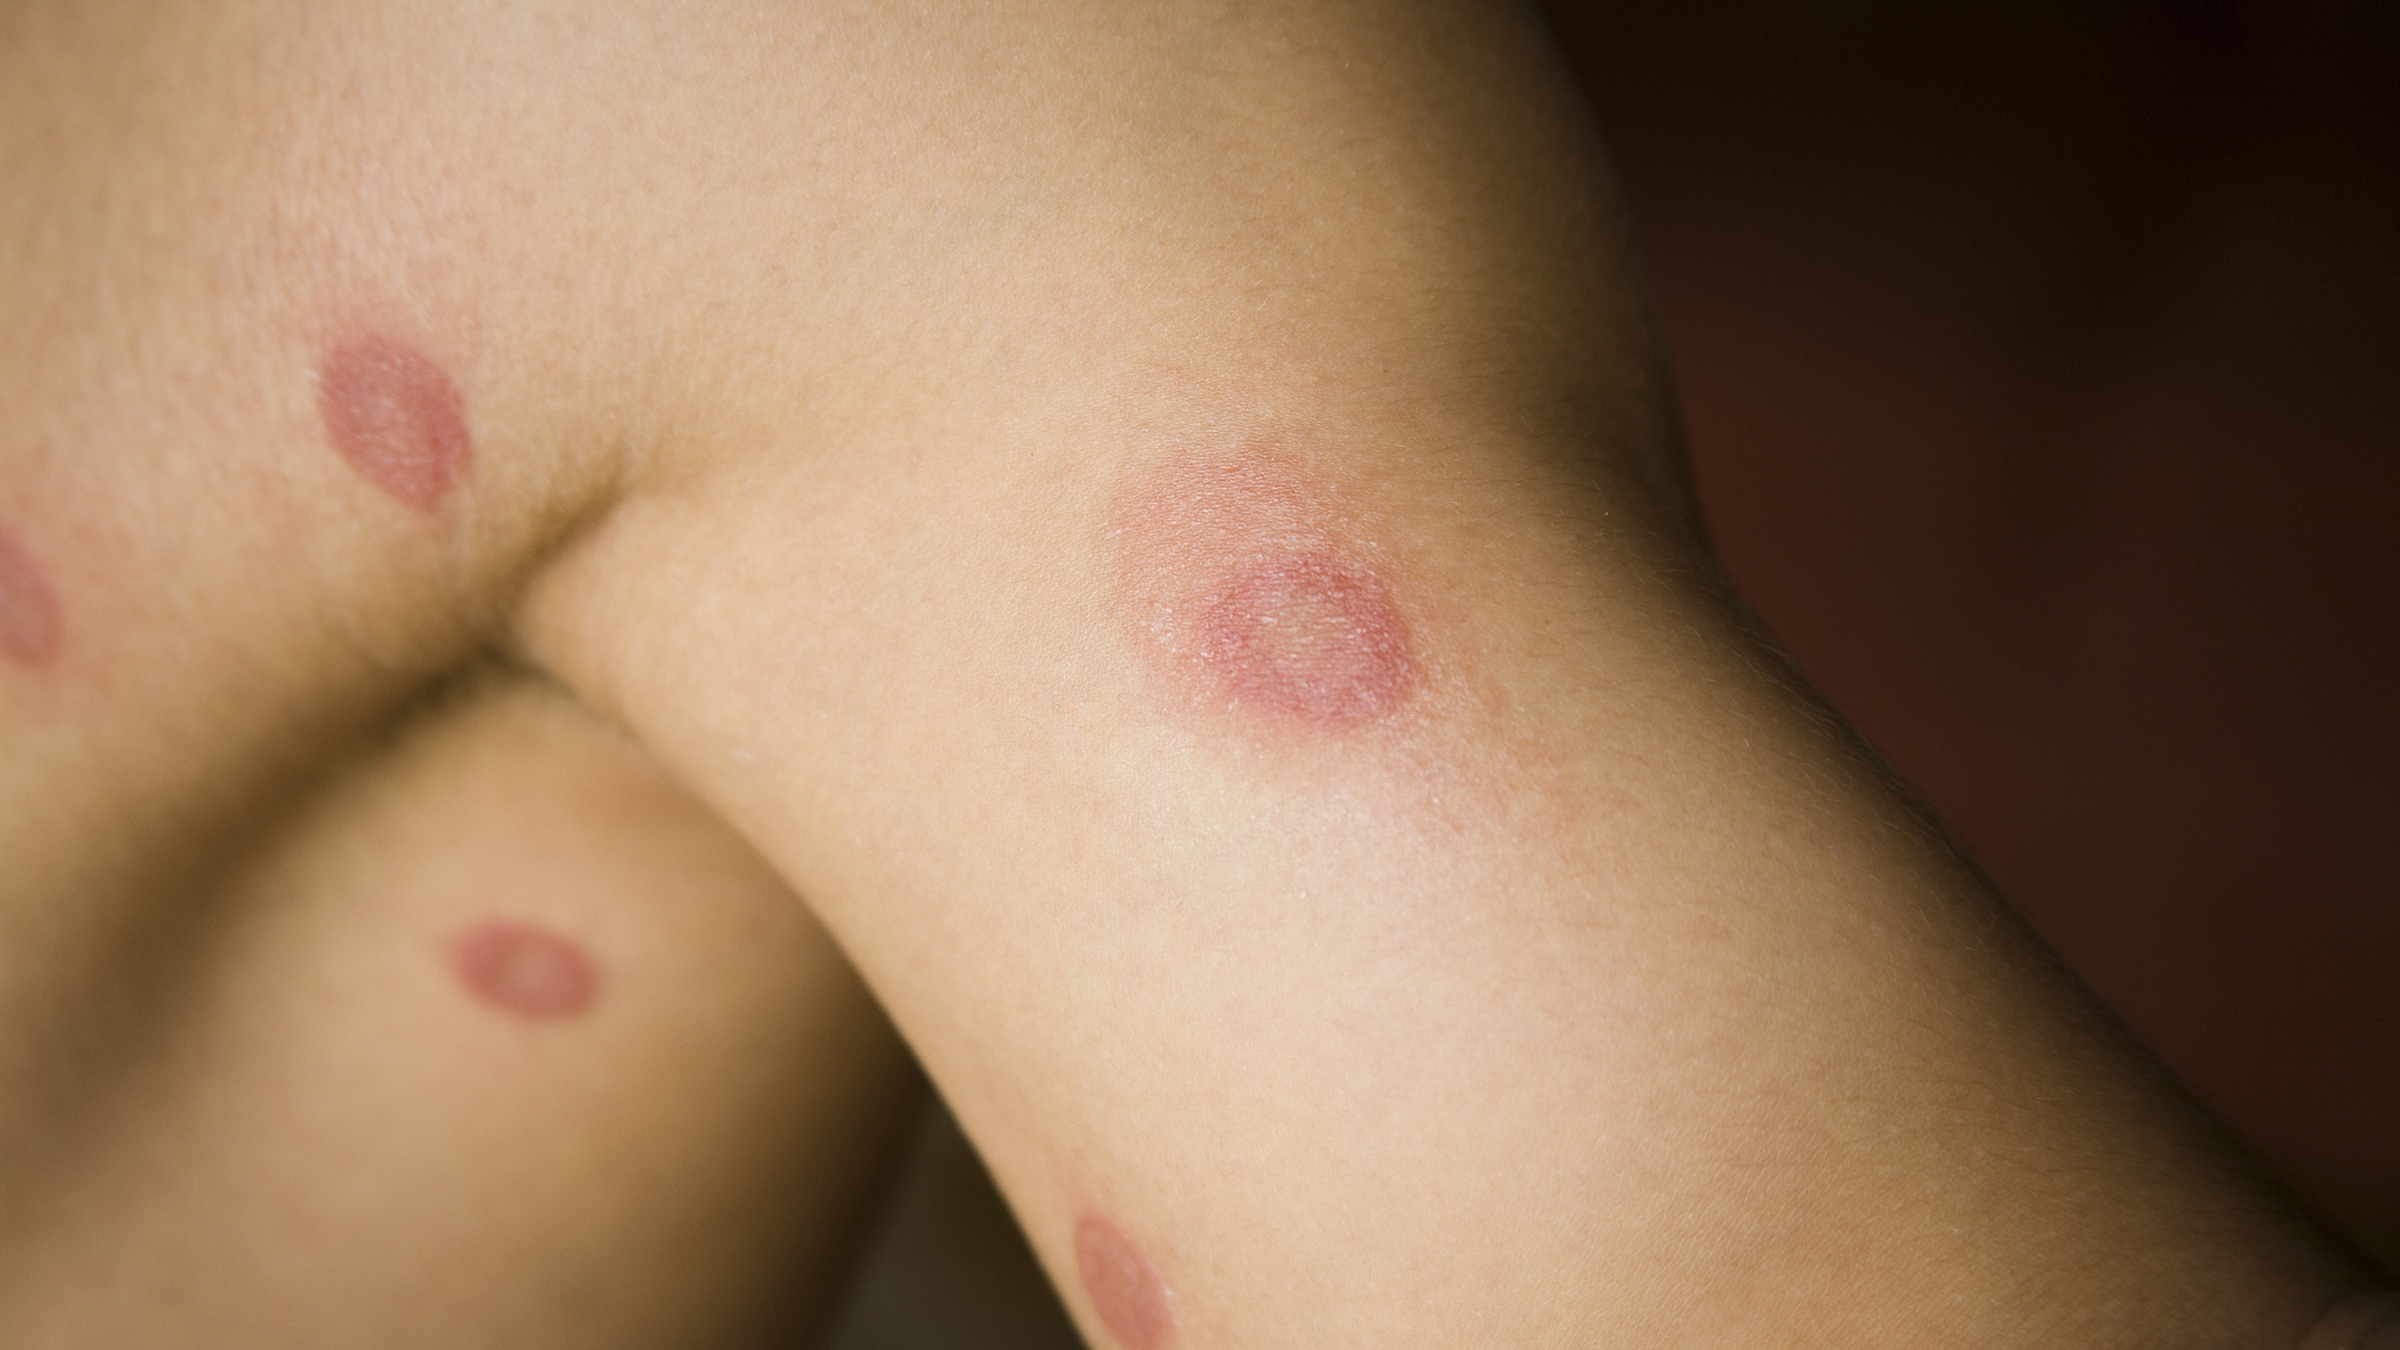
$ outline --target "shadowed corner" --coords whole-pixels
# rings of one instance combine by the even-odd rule
[[[2400,701],[2391,698],[2389,615],[2400,612],[2400,285],[2399,9],[2384,0],[2122,0],[1997,6],[1881,0],[1699,0],[1677,5],[1547,0],[1621,173],[1671,358],[1710,534],[1741,591],[1810,674],[1925,795],[2077,969],[2276,1170],[2385,1263],[2400,1263],[2400,1019],[2389,967],[2400,933],[2385,840],[2400,805]]]
[[[896,1181],[882,1205],[825,1331],[808,1350],[1079,1350],[1084,1345],[993,1182],[947,1110],[936,1099],[927,1105]]]

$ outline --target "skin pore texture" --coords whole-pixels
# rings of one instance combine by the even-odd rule
[[[1175,1328],[1170,1294],[1134,1241],[1105,1219],[1088,1213],[1079,1220],[1075,1232],[1075,1253],[1079,1279],[1099,1319],[1117,1341],[1131,1350],[1157,1350],[1171,1342]]]
[[[0,528],[0,655],[15,663],[28,666],[44,665],[57,653],[62,637],[62,623],[55,592],[41,569],[9,532]]]
[[[360,474],[403,503],[420,511],[435,510],[468,467],[472,449],[461,396],[448,374],[416,349],[377,334],[368,334],[337,345],[321,362],[318,380],[318,408],[331,444]]]
[[[479,999],[497,1009],[532,1021],[571,1018],[587,1010],[597,994],[597,977],[591,961],[576,943],[550,930],[523,922],[495,921],[478,924],[453,940],[447,949],[450,963],[461,984]]]

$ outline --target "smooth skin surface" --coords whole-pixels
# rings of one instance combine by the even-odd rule
[[[0,1237],[0,1342],[13,1346],[562,1347],[785,1344],[821,1314],[878,1175],[880,1149],[914,1095],[914,1073],[856,977],[806,911],[754,856],[625,740],[554,690],[515,675],[464,680],[341,767],[307,807],[220,888],[184,895],[176,953],[153,957],[157,1013],[141,1022],[140,1050],[76,1111],[74,1139],[20,1186]]]
[[[240,1344],[339,1306],[363,1343],[413,1343],[393,1287],[443,1287],[439,1344],[588,1343],[591,1306],[379,1260],[361,1235],[428,1252],[503,1194],[522,1225],[487,1237],[607,1294],[621,1344],[683,1345],[722,1332],[754,1291],[600,1232],[701,1231],[764,1262],[774,1225],[706,1209],[736,1170],[814,1158],[787,1211],[833,1233],[887,1106],[880,1033],[817,955],[729,980],[704,933],[609,945],[577,920],[494,911],[489,888],[399,883],[472,857],[546,871],[553,856],[455,816],[483,780],[530,773],[614,864],[561,880],[627,925],[698,912],[688,858],[581,795],[577,754],[488,721],[462,720],[460,780],[397,766],[391,790],[447,828],[410,830],[324,786],[361,736],[492,650],[539,671],[676,787],[641,812],[763,861],[724,912],[821,919],[954,1105],[1092,1339],[1216,1345],[2268,1346],[2291,1343],[2352,1274],[2079,997],[1972,874],[1746,632],[1698,544],[1598,149],[1535,19],[1498,4],[1004,2],[978,6],[14,6],[0,18],[0,287],[0,523],[50,580],[68,636],[51,659],[1,668],[0,1290],[35,1344]],[[507,1021],[456,986],[443,942],[499,918],[577,934],[599,973],[591,1011],[558,1023]],[[735,1051],[594,1064],[651,957],[660,998],[722,1018]],[[540,1105],[450,1081],[489,1055],[677,1110],[656,1135],[563,1089]],[[318,1196],[316,1167],[407,1196],[270,1222],[220,1202],[257,1174]],[[1115,1274],[1100,1308],[1079,1280],[1078,1227],[1096,1218],[1138,1255],[1167,1313]],[[535,1123],[552,1159],[672,1136],[697,1170],[515,1167]],[[408,351],[397,394],[345,432],[342,353]],[[309,887],[325,926],[273,881],[355,827],[366,853]],[[297,1097],[322,1090],[354,1128],[256,1144]],[[505,1052],[394,1017],[433,994]],[[359,963],[316,1014],[273,1015],[332,960]],[[471,441],[390,439],[455,398]],[[270,1252],[255,1278],[195,1279],[216,1255]],[[1160,483],[1237,484],[1178,513]]]

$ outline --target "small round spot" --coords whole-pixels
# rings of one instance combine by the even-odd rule
[[[1075,1237],[1078,1274],[1094,1310],[1113,1337],[1130,1350],[1154,1350],[1166,1344],[1174,1328],[1168,1292],[1134,1242],[1104,1219],[1088,1214],[1079,1220]]]
[[[55,655],[62,641],[63,624],[57,597],[42,569],[6,530],[0,530],[0,653],[15,663],[30,666],[43,665]]]
[[[596,976],[588,957],[572,940],[534,925],[501,921],[476,926],[453,941],[448,952],[455,975],[468,990],[491,1006],[527,1019],[548,1020],[575,1016],[589,1007],[596,993]]]
[[[337,346],[324,360],[317,375],[319,411],[330,443],[359,473],[397,499],[420,510],[432,511],[466,470],[472,452],[462,399],[454,383],[440,367],[412,347],[373,334]]]

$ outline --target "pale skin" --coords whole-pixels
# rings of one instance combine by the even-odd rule
[[[960,1115],[1094,1345],[2285,1346],[2358,1277],[2071,988],[1966,867],[1746,634],[1697,543],[1599,151],[1530,15],[1480,4],[746,7],[14,6],[0,28],[0,859],[0,1344],[727,1345],[823,1295],[910,1087],[878,1002]]]

